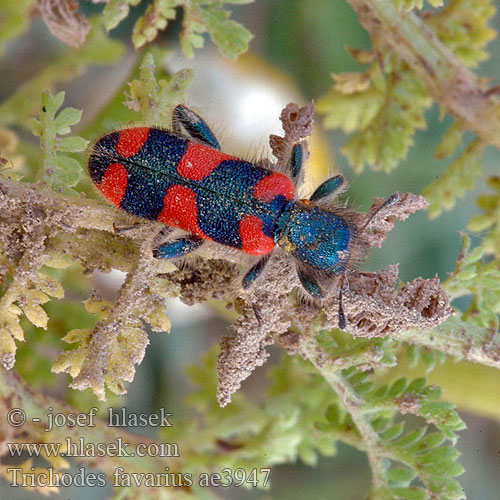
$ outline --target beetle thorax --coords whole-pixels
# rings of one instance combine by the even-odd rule
[[[321,270],[333,273],[338,272],[345,264],[349,257],[351,243],[356,229],[343,218],[331,211],[321,208],[307,200],[289,201],[284,208],[275,230],[275,240],[279,246],[305,264]]]

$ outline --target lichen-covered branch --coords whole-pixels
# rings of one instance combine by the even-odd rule
[[[145,239],[141,230],[124,233],[119,237],[115,234],[112,220],[117,225],[130,225],[130,218],[111,208],[94,201],[57,196],[36,186],[0,179],[2,210],[1,224],[24,224],[24,216],[31,220],[29,213],[33,210],[40,210],[40,219],[36,227],[45,226],[45,221],[61,220],[60,227],[51,221],[51,237],[47,242],[47,251],[61,251],[77,260],[83,260],[85,267],[107,269],[104,264],[129,272],[133,270],[139,256],[135,246]],[[440,322],[449,312],[447,304],[434,298],[437,289],[432,285],[428,293],[422,293],[421,284],[396,292],[397,274],[396,267],[379,275],[349,275],[349,288],[346,292],[345,306],[349,331],[361,336],[388,335],[396,331],[420,324],[428,324],[431,328],[435,321]],[[242,317],[234,327],[252,343],[258,338],[268,338],[269,332],[283,333],[291,320],[304,327],[314,324],[326,312],[321,323],[324,328],[336,326],[338,320],[336,298],[329,299],[322,307],[310,305],[290,304],[287,298],[289,291],[297,284],[291,272],[286,272],[283,261],[278,259],[275,264],[275,270],[254,293],[266,295],[255,301],[243,298]],[[220,261],[209,261],[198,268],[189,265],[173,274],[171,264],[150,261],[150,265],[156,267],[157,279],[164,279],[180,285],[181,298],[193,302],[193,291],[199,286],[196,297],[197,302],[207,296],[224,297],[230,292],[229,283],[234,282],[239,273],[238,267],[229,263],[222,265]],[[379,244],[383,233],[388,229],[388,213],[381,215],[373,244]],[[20,248],[20,242],[9,241],[17,234],[10,231],[1,231],[11,248]],[[90,246],[71,243],[67,236],[73,233],[79,238],[85,238]],[[237,387],[234,370],[227,370],[226,374],[233,390]],[[402,197],[399,207],[393,207],[394,215],[405,206],[406,197]],[[249,373],[259,359],[262,353],[244,369]],[[409,300],[413,293],[420,297],[420,301]],[[265,333],[264,337],[256,334],[257,330]],[[391,303],[397,303],[397,307],[390,307]],[[284,323],[278,328],[277,321]],[[277,299],[282,293],[283,301]],[[242,348],[235,351],[248,352]],[[222,376],[221,387],[225,386]],[[29,251],[30,245],[22,251]],[[112,314],[119,314],[120,308]],[[99,243],[101,248],[94,248]],[[27,206],[30,212],[26,215]],[[242,368],[241,362],[236,365]]]
[[[148,258],[140,256],[134,264],[118,294],[115,307],[110,304],[101,303],[105,310],[94,329],[86,332],[86,341],[77,349],[63,352],[56,361],[53,368],[56,372],[69,371],[74,378],[71,387],[81,390],[91,387],[94,393],[101,399],[105,399],[105,384],[118,394],[124,394],[126,390],[121,381],[131,382],[135,374],[134,365],[141,362],[149,341],[141,321],[151,314],[151,301],[147,291],[148,285],[153,279],[154,271],[148,263]],[[81,331],[77,338],[71,336],[66,340],[71,342],[82,341]],[[157,301],[161,309],[159,313],[165,315],[165,301]],[[166,318],[164,332],[169,330],[169,322]],[[81,367],[78,373],[76,366]],[[165,294],[169,290],[166,286]]]

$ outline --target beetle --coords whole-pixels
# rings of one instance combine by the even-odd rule
[[[299,279],[306,292],[315,299],[322,299],[335,279],[341,278],[339,289],[339,327],[344,328],[346,323],[342,305],[342,278],[354,253],[358,239],[368,223],[361,230],[356,226],[352,212],[339,205],[335,207],[331,203],[345,186],[343,175],[336,175],[321,183],[308,199],[296,199],[295,192],[304,163],[305,147],[301,141],[293,145],[288,162],[288,173],[282,173],[222,152],[218,141],[204,120],[187,106],[179,105],[173,110],[173,130],[148,127],[124,128],[103,136],[93,146],[87,163],[90,177],[100,192],[113,204],[131,214],[184,230],[187,234],[153,248],[153,257],[170,259],[182,257],[197,249],[208,239],[260,257],[243,278],[242,287],[249,288],[262,273],[275,247],[281,247],[294,258]],[[395,202],[389,198],[383,206]]]

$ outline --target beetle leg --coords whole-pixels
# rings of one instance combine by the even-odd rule
[[[183,105],[177,105],[173,112],[173,129],[176,134],[183,135],[181,125],[191,138],[220,151],[220,144],[206,122],[196,113]]]
[[[190,253],[200,247],[204,241],[203,239],[196,236],[191,235],[171,241],[167,243],[161,244],[153,248],[153,257],[159,259],[165,258],[170,259],[182,257]]]
[[[317,299],[323,299],[325,295],[320,286],[316,278],[313,273],[301,266],[297,266],[297,273],[300,281],[304,289],[313,297]]]
[[[113,229],[116,234],[121,234],[138,229],[143,227],[147,224],[146,223],[140,222],[135,224],[131,226],[118,226],[114,221],[113,223]]]
[[[341,175],[337,175],[328,179],[318,186],[309,199],[311,201],[316,202],[323,199],[327,197],[334,198],[342,187],[345,181],[344,177]]]
[[[256,264],[250,268],[250,269],[244,276],[242,281],[242,285],[244,289],[248,289],[253,283],[260,275],[268,262],[271,254],[267,254],[258,260]]]
[[[290,156],[288,164],[288,169],[295,185],[299,184],[301,174],[304,163],[304,147],[302,143],[298,143],[293,146]]]

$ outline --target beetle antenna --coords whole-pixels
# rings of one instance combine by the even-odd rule
[[[400,196],[398,192],[396,192],[387,198],[384,202],[369,218],[365,223],[359,232],[361,235],[373,220],[378,213],[385,208],[394,204],[400,200]]]
[[[343,274],[340,279],[339,285],[338,304],[338,327],[343,330],[345,329],[346,325],[346,320],[343,307],[343,289],[345,278],[345,274]]]
[[[338,325],[340,329],[344,330],[346,326],[346,320],[343,308],[342,291],[342,285],[339,289],[338,304]]]
[[[400,200],[400,196],[398,191],[387,198],[384,202],[379,208],[375,210],[364,224],[360,230],[358,234],[362,234],[373,220],[378,213],[385,208],[390,206],[394,204]],[[344,330],[347,324],[345,315],[343,307],[343,288],[345,275],[343,275],[340,281],[339,287],[338,302],[338,325],[340,329]]]

